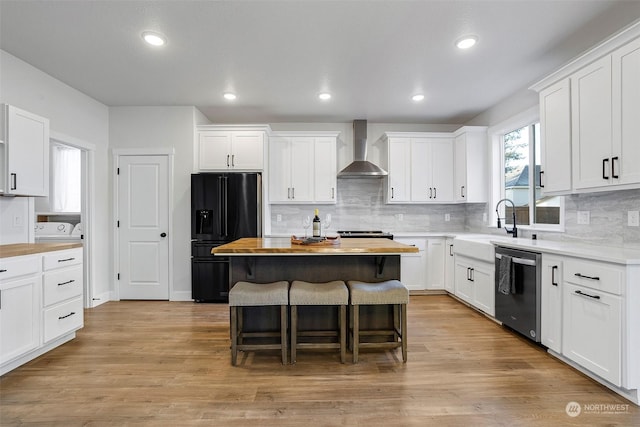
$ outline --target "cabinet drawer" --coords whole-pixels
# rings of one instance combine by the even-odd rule
[[[63,267],[67,267],[73,265],[82,264],[83,258],[82,247],[74,249],[59,251],[48,253],[44,255],[44,269],[45,271]]]
[[[79,297],[61,304],[45,309],[44,314],[44,343],[48,342],[58,337],[67,333],[78,329],[83,326],[83,307],[82,298]]]
[[[0,258],[0,281],[16,277],[38,273],[40,270],[39,256],[24,256],[20,257]]]
[[[83,270],[81,264],[74,267],[51,271],[44,274],[44,306],[48,306],[73,297],[82,295],[83,289]]]
[[[564,281],[576,284],[582,286],[607,292],[617,295],[621,295],[624,281],[624,273],[623,269],[614,265],[594,261],[580,260],[567,260],[564,264]]]

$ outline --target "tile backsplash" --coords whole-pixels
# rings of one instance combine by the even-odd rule
[[[490,224],[483,221],[483,214],[491,211],[486,203],[470,204],[385,204],[385,193],[384,179],[338,179],[338,199],[336,205],[271,205],[271,222],[273,235],[303,234],[302,219],[304,215],[312,215],[315,208],[320,209],[320,216],[324,220],[326,214],[331,214],[332,220],[329,231],[346,230],[380,230],[396,233],[454,231],[504,234],[504,230],[497,230]],[[565,232],[550,232],[534,231],[540,239],[582,242],[608,246],[640,247],[640,227],[627,226],[627,211],[640,210],[640,189],[570,195],[565,197]],[[577,223],[577,211],[590,211],[590,225],[582,225]],[[531,231],[523,230],[521,234],[524,238],[531,236]],[[276,221],[279,214],[282,221]],[[447,215],[450,221],[444,220]]]

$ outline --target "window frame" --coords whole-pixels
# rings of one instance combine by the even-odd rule
[[[496,203],[505,197],[504,150],[503,138],[505,134],[524,127],[528,127],[540,121],[539,110],[537,106],[524,111],[489,128],[488,133],[491,143],[492,157],[491,155],[492,164],[491,189],[490,220],[488,227],[497,229],[497,216],[495,210]],[[534,223],[527,225],[518,225],[519,229],[531,231],[544,231],[565,232],[565,196],[558,196],[560,200],[559,224],[544,224]],[[529,158],[534,167],[529,166],[529,183],[535,182],[535,149],[534,144],[529,144]],[[535,218],[535,189],[529,193],[529,197],[534,203],[529,203],[530,218]],[[504,219],[504,203],[500,207],[500,216]],[[542,144],[541,136],[539,136],[538,144]]]

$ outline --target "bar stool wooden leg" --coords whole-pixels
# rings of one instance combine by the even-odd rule
[[[359,334],[359,305],[352,305],[353,321],[353,354],[352,352],[353,359],[353,363],[358,363]]]
[[[282,364],[285,365],[287,364],[287,354],[288,350],[287,345],[287,309],[288,305],[280,305],[281,317],[281,342],[282,360]]]
[[[238,306],[236,307],[237,313],[236,312],[237,326],[237,332],[238,330],[237,343],[240,345],[244,344],[243,343],[243,333],[242,335],[243,327],[243,310],[242,306]]]
[[[346,315],[346,305],[340,305],[340,320],[339,318],[340,325],[340,353],[341,363],[345,364],[346,354],[346,326],[347,322]]]
[[[401,321],[402,325],[401,328],[402,350],[403,362],[406,363],[407,361],[407,305],[403,303],[400,307],[401,313]]]
[[[290,307],[291,309],[291,332],[290,330],[291,337],[291,364],[296,364],[297,348],[297,324],[298,320],[297,311],[297,306],[294,305]]]
[[[237,327],[238,329],[237,320],[237,307],[230,307],[231,339],[231,348],[232,364],[234,367],[237,363],[237,346],[238,332]]]
[[[392,308],[393,312],[393,317],[394,341],[398,342],[399,336],[400,325],[401,321],[400,316],[401,316],[400,311],[401,307],[397,304],[393,304]]]

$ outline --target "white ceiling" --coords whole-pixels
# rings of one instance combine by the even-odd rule
[[[195,105],[215,123],[347,122],[357,118],[380,122],[456,124],[465,122],[533,82],[623,26],[640,17],[640,1],[593,0],[351,1],[186,1],[0,0],[0,48],[109,106],[156,106]],[[143,30],[156,30],[166,35],[169,43],[162,49],[146,47],[139,36]],[[470,33],[478,35],[479,43],[470,51],[460,51],[453,46],[459,36]],[[333,93],[333,100],[320,102],[316,95],[323,90]],[[234,91],[239,98],[231,103],[221,97],[224,91]],[[411,102],[411,95],[421,92],[427,97],[421,103]]]

